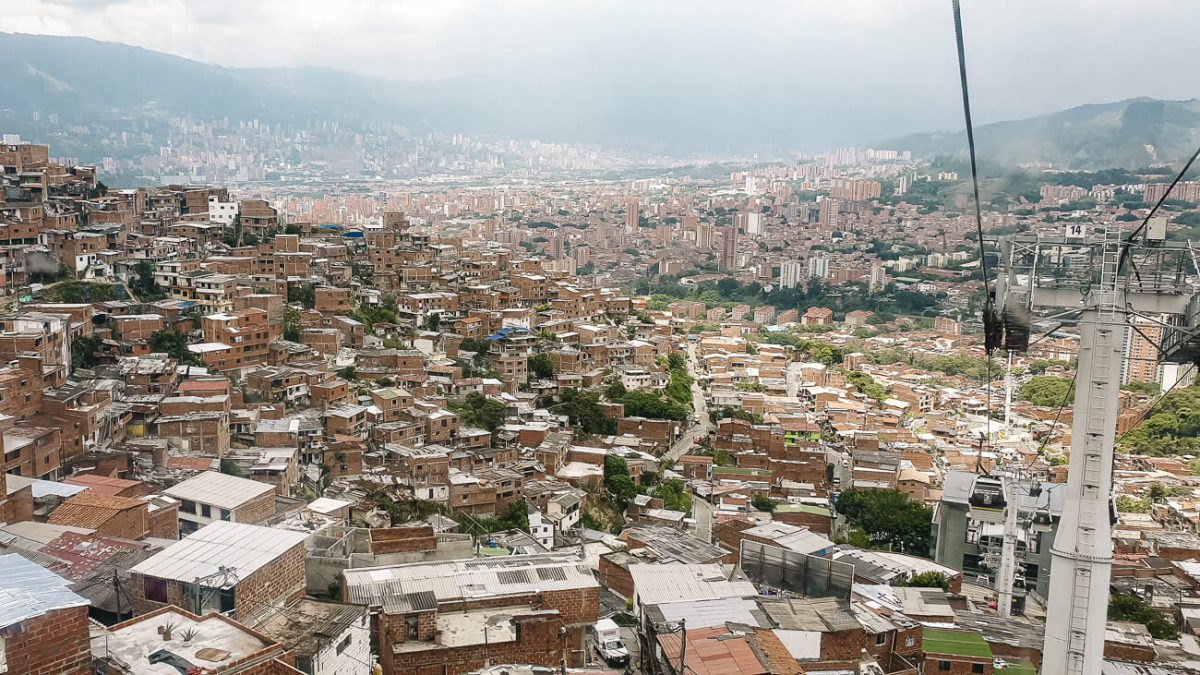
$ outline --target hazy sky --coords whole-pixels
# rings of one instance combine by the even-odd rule
[[[741,97],[745,106],[814,105],[861,117],[869,127],[931,130],[961,127],[950,0],[595,0],[506,0],[499,2],[460,0],[22,0],[8,3],[0,17],[0,31],[85,36],[130,44],[228,66],[316,65],[402,79],[425,80],[484,74],[536,86],[619,92],[627,84],[633,107],[639,94],[665,82],[674,94],[655,105],[690,105],[686,91]],[[1146,95],[1168,99],[1200,96],[1200,85],[1190,71],[1200,59],[1200,44],[1193,36],[1200,19],[1200,2],[1193,0],[963,0],[968,57],[977,121],[991,121],[1041,113],[1075,105]]]

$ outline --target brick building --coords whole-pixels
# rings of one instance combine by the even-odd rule
[[[5,600],[0,607],[0,662],[8,673],[27,675],[87,675],[92,673],[89,646],[88,600],[69,590],[67,580],[16,554],[0,555],[0,597]]]
[[[216,521],[255,524],[262,523],[275,513],[275,488],[269,484],[213,471],[206,471],[164,490],[163,494],[179,502],[180,531],[186,535]]]
[[[228,522],[213,522],[130,569],[130,591],[134,607],[139,612],[147,612],[171,604],[205,613],[215,611],[245,618],[263,610],[265,606],[292,603],[305,595],[304,543],[308,534],[272,528]],[[195,593],[191,592],[198,578],[205,591],[198,607]]]
[[[432,675],[469,672],[490,663],[526,663],[556,668],[564,661],[575,668],[584,665],[587,628],[597,620],[599,608],[599,586],[590,572],[579,566],[576,556],[544,554],[494,559],[462,560],[345,570],[345,601],[369,606],[374,614],[372,625],[384,674]]]
[[[148,536],[150,529],[149,504],[141,499],[106,495],[88,491],[77,494],[64,501],[50,516],[47,522],[51,524],[93,529],[97,534],[134,540],[139,540]]]

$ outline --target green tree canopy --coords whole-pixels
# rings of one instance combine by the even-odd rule
[[[600,398],[596,392],[588,391],[582,392],[572,389],[564,392],[561,403],[559,407],[563,413],[567,414],[571,425],[580,432],[590,435],[615,433],[617,426],[616,420],[607,416],[600,404]]]
[[[779,504],[776,501],[768,497],[761,495],[754,495],[751,501],[751,504],[756,510],[764,512],[774,512]]]
[[[663,482],[656,491],[655,495],[663,500],[666,509],[690,514],[692,509],[692,497],[682,480],[673,479]]]
[[[1074,399],[1074,383],[1069,379],[1052,376],[1036,376],[1021,386],[1017,398],[1039,406],[1056,407],[1072,404]]]
[[[528,359],[528,369],[539,379],[547,379],[552,378],[555,374],[555,370],[549,354],[547,353],[540,353],[532,355]]]
[[[189,339],[184,334],[173,328],[164,328],[152,334],[149,339],[149,344],[151,352],[165,353],[174,358],[181,364],[190,365],[200,365],[197,355],[188,350]]]
[[[1133,595],[1114,593],[1109,597],[1108,620],[1137,622],[1144,625],[1155,639],[1172,640],[1179,638],[1179,628],[1168,617],[1148,603]]]
[[[932,510],[923,504],[910,500],[906,494],[898,490],[859,490],[851,488],[845,491],[838,498],[837,509],[851,525],[862,530],[874,544],[907,553],[927,555],[929,551],[931,526],[933,514]]]
[[[461,404],[455,406],[455,410],[459,414],[461,422],[466,425],[485,429],[490,432],[494,432],[503,422],[507,415],[506,407],[502,403],[479,392],[469,392]]]
[[[1120,449],[1127,452],[1156,456],[1175,456],[1187,454],[1200,454],[1200,386],[1189,386],[1169,393],[1157,403],[1152,414],[1139,426],[1123,435],[1119,440]]]
[[[930,571],[914,575],[905,581],[903,585],[910,587],[941,588],[944,591],[949,591],[949,581],[945,575],[939,572]]]

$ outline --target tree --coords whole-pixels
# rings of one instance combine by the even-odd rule
[[[539,353],[533,355],[528,358],[528,369],[539,379],[548,379],[554,376],[555,370],[549,354],[545,353]]]
[[[605,456],[604,465],[604,477],[606,479],[612,476],[621,475],[628,476],[627,464],[624,458],[617,455],[610,454]]]
[[[692,497],[682,480],[673,479],[664,482],[659,486],[655,494],[663,500],[665,509],[687,513],[691,513],[692,507]]]
[[[1200,455],[1200,386],[1190,386],[1169,393],[1158,401],[1153,408],[1155,412],[1137,427],[1121,436],[1120,449],[1131,453],[1158,456]]]
[[[1115,501],[1118,512],[1125,513],[1150,513],[1151,502],[1147,499],[1139,499],[1126,495],[1118,495]]]
[[[691,412],[689,408],[675,401],[665,399],[656,392],[641,390],[634,390],[626,393],[619,401],[624,405],[626,416],[681,421],[687,419]]]
[[[224,458],[220,460],[219,467],[219,472],[221,473],[239,477],[243,476],[242,468],[233,459]]]
[[[428,330],[433,331],[439,330],[441,319],[440,313],[432,313],[427,317],[426,326]]]
[[[287,301],[290,303],[300,303],[305,309],[312,309],[315,305],[315,292],[314,288],[311,284],[301,283],[302,284],[289,285],[287,289]]]
[[[474,354],[473,360],[476,367],[482,367],[486,362],[487,355],[489,350],[489,344],[487,340],[472,338],[466,338],[461,341],[459,345],[459,350],[471,352]]]
[[[347,366],[337,371],[338,376],[348,381],[353,381],[358,379],[356,368],[353,366]]]
[[[776,501],[763,495],[754,495],[751,501],[751,504],[756,510],[764,512],[774,512],[779,504]]]
[[[154,277],[154,264],[143,260],[138,262],[134,267],[134,276],[129,282],[129,288],[131,292],[144,302],[160,299],[165,296]]]
[[[869,374],[859,371],[850,371],[845,373],[845,379],[847,383],[853,385],[856,390],[865,396],[878,402],[884,400],[888,395],[887,389],[877,383]]]
[[[301,322],[300,324],[300,313],[292,307],[285,307],[283,311],[283,339],[297,343],[300,339]]]
[[[907,579],[902,585],[912,587],[939,588],[945,591],[949,591],[949,581],[945,575],[939,572],[931,571],[917,574]]]
[[[98,352],[102,345],[102,340],[98,337],[93,335],[76,337],[72,342],[71,348],[72,368],[90,368],[99,362]]]
[[[513,529],[518,529],[529,533],[528,505],[523,499],[511,501],[508,505],[504,518],[511,525]]]
[[[197,355],[188,350],[188,337],[174,328],[164,328],[152,334],[149,339],[149,345],[151,352],[167,354],[182,364],[189,365],[200,365]]]
[[[1023,400],[1039,406],[1052,407],[1064,406],[1072,403],[1074,399],[1074,383],[1070,380],[1052,376],[1036,376],[1021,386],[1018,397]]]
[[[930,533],[933,514],[932,510],[924,505],[910,500],[906,494],[898,490],[860,490],[851,488],[841,493],[836,504],[838,512],[842,514],[850,524],[860,529],[867,534],[875,545],[907,553],[928,554]]]
[[[605,487],[612,494],[620,509],[625,509],[638,493],[637,488],[628,475],[615,475],[605,480]]]
[[[1168,617],[1140,598],[1132,595],[1118,594],[1114,593],[1109,597],[1108,619],[1114,621],[1127,621],[1139,623],[1145,626],[1155,639],[1166,640],[1173,640],[1179,637],[1179,629]]]
[[[682,370],[686,371],[687,367],[687,363],[686,359],[682,353],[677,351],[673,351],[668,356],[668,368],[671,370]]]
[[[568,415],[571,425],[584,434],[590,435],[615,433],[617,426],[616,420],[607,416],[601,406],[599,396],[596,392],[588,391],[582,392],[572,389],[565,392],[562,397],[563,401],[559,406],[564,413]]]
[[[465,398],[462,404],[455,408],[464,424],[485,429],[490,432],[494,432],[507,417],[507,410],[503,403],[478,392],[470,392]]]

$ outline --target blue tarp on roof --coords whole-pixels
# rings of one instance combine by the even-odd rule
[[[506,327],[500,329],[494,334],[486,337],[485,340],[496,341],[508,337],[509,335],[524,334],[528,334],[529,330],[522,327]]]
[[[342,226],[335,224],[323,224],[319,225],[319,229],[334,230],[340,230]]]
[[[342,234],[343,238],[363,238],[364,236],[361,231],[350,231]]]

